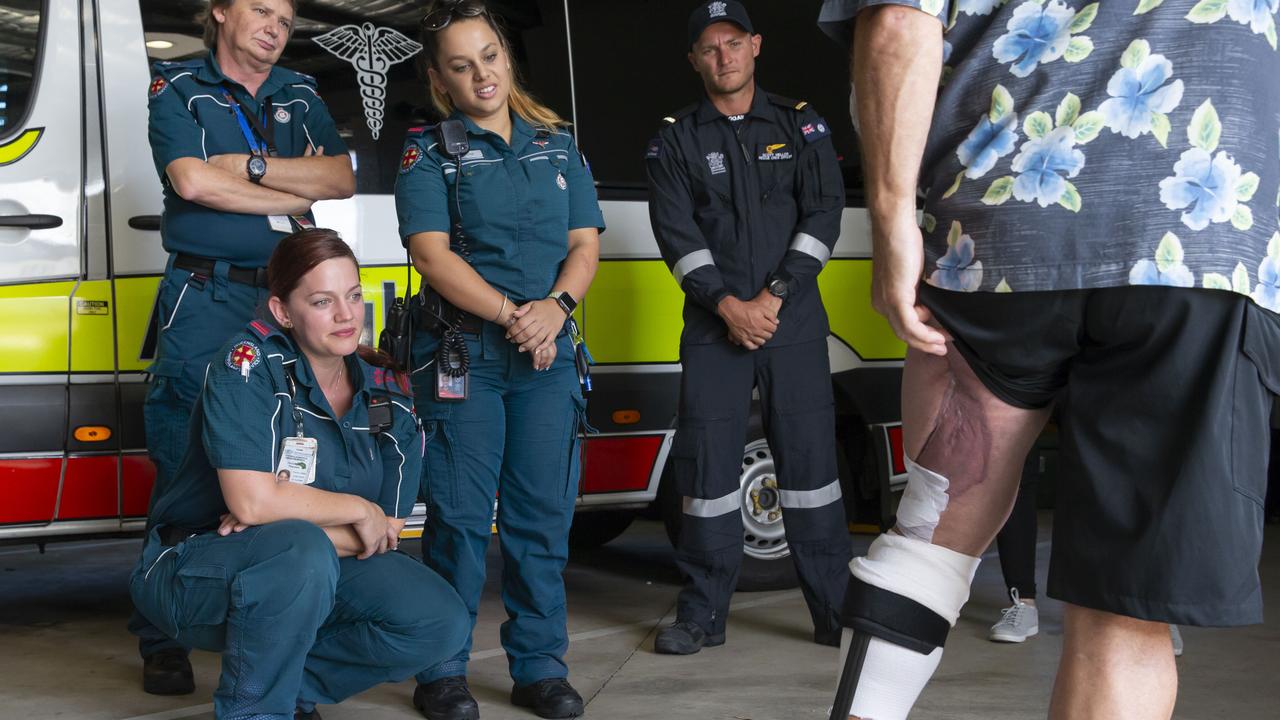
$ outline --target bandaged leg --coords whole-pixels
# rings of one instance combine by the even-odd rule
[[[857,633],[869,636],[860,677],[856,677],[852,701],[844,715],[834,711],[832,717],[856,716],[865,720],[904,720],[919,694],[937,668],[947,636],[967,598],[980,560],[915,538],[888,533],[877,538],[866,555],[851,562],[852,575],[845,605],[845,624],[853,629],[846,629],[842,649],[848,647]]]

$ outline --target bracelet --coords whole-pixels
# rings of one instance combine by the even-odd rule
[[[496,325],[500,320],[506,308],[508,303],[508,298],[504,293],[503,297],[503,301],[498,314],[495,317],[493,321]]]

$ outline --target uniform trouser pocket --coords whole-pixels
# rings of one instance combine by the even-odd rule
[[[1280,392],[1280,321],[1268,312],[1250,303],[1244,303],[1242,354],[1236,370],[1232,436],[1232,478],[1235,491],[1262,506],[1266,495],[1270,419],[1275,394]]]

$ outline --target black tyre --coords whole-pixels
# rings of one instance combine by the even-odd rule
[[[574,515],[569,537],[570,546],[577,549],[590,549],[602,546],[620,536],[631,524],[635,518],[635,511],[596,511],[592,512],[579,512]]]

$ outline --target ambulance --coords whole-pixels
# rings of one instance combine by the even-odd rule
[[[205,0],[0,0],[0,543],[137,534],[143,527],[154,471],[145,453],[142,408],[157,327],[152,311],[165,258],[160,241],[161,190],[147,140],[147,95],[152,61],[190,58],[204,53],[198,19]],[[573,542],[578,546],[599,545],[621,534],[637,514],[663,517],[672,536],[679,530],[679,501],[664,482],[678,403],[682,293],[660,257],[649,225],[643,154],[662,118],[699,98],[700,82],[686,61],[685,25],[690,3],[635,0],[496,0],[490,4],[505,22],[526,87],[568,120],[592,168],[606,221],[598,277],[577,312],[595,363]],[[819,282],[831,321],[829,348],[837,404],[838,458],[850,518],[882,526],[891,516],[892,491],[904,482],[898,397],[904,347],[869,305],[870,243],[854,137],[847,121],[846,59],[815,27],[819,0],[773,3],[747,2],[764,43],[757,72],[762,87],[810,102],[830,120],[849,191],[840,241]],[[406,130],[434,120],[421,74],[417,28],[425,3],[394,0],[303,0],[281,65],[314,76],[352,155],[359,192],[349,200],[317,203],[317,223],[340,231],[360,258],[367,301],[365,341],[376,339],[386,306],[418,279],[407,267],[397,231],[392,192]],[[794,582],[770,451],[756,419],[742,452],[743,588],[784,587]],[[407,532],[421,532],[421,505]]]

